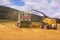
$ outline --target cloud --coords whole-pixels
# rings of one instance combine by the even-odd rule
[[[60,15],[60,0],[23,0],[21,1],[25,3],[25,5],[23,6],[19,6],[14,4],[9,0],[0,0],[0,5],[7,6],[18,10],[27,11],[31,9],[35,9],[41,11],[47,15],[51,17],[58,17],[59,16],[60,17],[59,13]],[[39,15],[40,15],[40,14],[39,13]],[[58,15],[57,16],[57,14],[58,14]]]
[[[60,12],[56,12],[53,17],[58,18],[60,18]]]
[[[26,1],[28,0],[22,0],[25,2],[25,6],[26,10],[33,9],[35,9],[41,11],[47,15],[51,17],[54,17],[52,16],[57,15],[57,12],[60,12],[60,4],[59,0],[30,0]],[[50,1],[50,2],[49,3],[49,1]]]
[[[24,11],[24,6],[18,6],[12,3],[11,0],[0,0],[0,6],[5,6],[16,9],[16,10],[20,10]]]
[[[0,0],[0,5],[6,5],[11,4],[10,0]]]

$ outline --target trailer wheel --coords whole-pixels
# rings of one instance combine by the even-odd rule
[[[17,27],[21,28],[20,23],[17,23]]]

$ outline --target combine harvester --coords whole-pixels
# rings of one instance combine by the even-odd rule
[[[21,28],[41,28],[44,29],[45,27],[46,29],[55,29],[55,30],[57,29],[57,22],[55,18],[51,18],[45,15],[45,14],[37,10],[33,9],[29,11],[35,11],[43,15],[43,16],[39,16],[40,15],[30,14],[30,13],[18,13],[18,20],[17,20],[17,26]],[[38,14],[36,13],[36,14]]]

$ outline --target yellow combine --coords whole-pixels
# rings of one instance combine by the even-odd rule
[[[51,18],[47,16],[43,13],[34,9],[31,9],[38,12],[44,15],[44,17],[42,17],[41,21],[40,19],[40,28],[45,29],[43,28],[50,29],[57,29],[57,22],[55,18]]]
[[[56,19],[52,18],[46,18],[42,21],[41,28],[45,28],[44,27],[47,29],[57,29],[57,24]]]
[[[45,16],[40,17],[42,16],[39,16],[27,13],[22,13],[18,14],[18,21],[17,26],[21,28],[22,27],[26,28],[26,27],[30,28],[34,27],[32,28],[40,28],[45,29],[43,28],[50,29],[57,29],[57,23],[55,18],[51,18],[47,16],[43,13],[34,9],[30,10],[31,12],[32,10],[40,13],[44,15]],[[37,13],[36,12],[36,14],[37,14]]]

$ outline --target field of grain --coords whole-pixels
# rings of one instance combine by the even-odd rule
[[[60,30],[49,30],[37,28],[19,28],[15,26],[15,22],[0,22],[0,40],[60,40]]]

